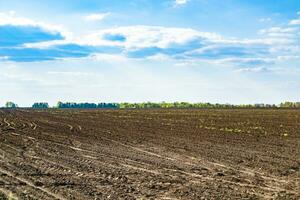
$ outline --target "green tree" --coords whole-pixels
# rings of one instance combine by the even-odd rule
[[[18,106],[18,105],[12,102],[6,102],[5,107],[8,108],[17,108]]]
[[[37,108],[44,109],[49,108],[49,104],[45,102],[41,102],[39,103],[34,103],[32,106],[32,108]]]

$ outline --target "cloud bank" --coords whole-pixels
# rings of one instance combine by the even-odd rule
[[[206,61],[212,63],[227,63],[243,68],[256,67],[256,69],[263,69],[283,58],[294,58],[300,53],[299,40],[299,27],[295,26],[297,19],[290,21],[288,25],[268,28],[260,30],[257,38],[248,39],[234,38],[228,38],[216,33],[199,31],[194,29],[186,28],[155,26],[127,26],[108,28],[103,29],[75,38],[61,27],[39,22],[24,18],[16,17],[14,13],[6,14],[1,13],[0,24],[0,56],[1,60],[8,60],[18,62],[33,62],[72,58],[95,58],[99,59],[99,55],[116,55],[134,59],[172,59],[181,62],[193,62]],[[108,15],[101,13],[86,16],[86,20],[101,20]],[[182,4],[187,1],[180,1]]]

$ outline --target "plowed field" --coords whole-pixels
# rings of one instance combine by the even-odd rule
[[[0,199],[82,199],[225,199],[300,199],[300,110],[243,109],[205,110],[159,110],[154,109],[144,110],[41,110],[19,109],[17,110],[0,110]]]

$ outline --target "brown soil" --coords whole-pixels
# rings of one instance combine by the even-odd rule
[[[300,110],[164,110],[40,110],[20,109],[18,110],[0,110],[0,199],[76,199],[199,199],[300,199]]]

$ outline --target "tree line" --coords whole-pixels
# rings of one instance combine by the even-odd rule
[[[280,107],[285,108],[300,108],[300,102],[283,102],[285,103],[281,103],[280,106]]]
[[[119,104],[115,103],[97,103],[99,104],[91,103],[80,103],[68,102],[64,103],[62,102],[58,102],[56,107],[59,108],[119,108]]]
[[[207,103],[199,103],[177,102],[170,103],[166,102],[154,103],[153,102],[135,103],[97,103],[99,104],[93,103],[86,103],[64,102],[59,101],[56,106],[52,107],[53,108],[65,109],[69,108],[86,109],[94,109],[98,108],[107,109],[130,109],[165,108],[300,108],[300,102],[284,102],[278,105],[272,104],[242,104],[238,105],[228,104],[221,104],[215,103],[217,104]],[[32,105],[32,108],[37,109],[44,109],[51,108],[47,102],[37,102]],[[7,102],[5,105],[6,108],[18,108],[17,104],[13,102]]]

